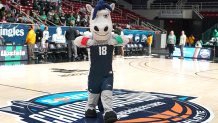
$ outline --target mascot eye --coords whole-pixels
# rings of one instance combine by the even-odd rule
[[[109,15],[104,15],[104,18],[107,18],[108,16]]]

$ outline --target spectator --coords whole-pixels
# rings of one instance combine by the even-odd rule
[[[89,23],[88,20],[89,22],[89,17],[86,13],[84,17],[82,20],[82,25],[80,26],[87,27],[88,27]]]
[[[48,40],[50,36],[49,35],[48,27],[46,25],[45,28],[43,32],[42,45],[42,47],[41,47],[45,53],[46,51],[47,53],[48,44]]]
[[[174,34],[174,30],[173,32],[172,30],[168,36],[167,42],[167,46],[169,50],[169,58],[172,58],[172,55],[175,49],[176,37]]]
[[[88,48],[84,47],[80,47],[80,49],[79,47],[77,53],[78,51],[78,59],[76,60],[83,59],[88,61],[88,55],[89,57],[88,52]],[[92,35],[90,31],[87,30],[86,33],[85,31],[83,35],[87,35],[88,37],[92,37],[90,36]],[[82,36],[79,31],[80,30],[76,30],[76,35],[77,33],[76,37]]]
[[[43,31],[44,31],[45,27],[45,23],[41,23],[39,24],[40,26],[40,30]]]
[[[79,12],[84,15],[87,13],[86,8],[84,6],[80,8]]]
[[[28,33],[26,38],[26,42],[28,46],[29,59],[30,58],[35,59],[34,54],[34,47],[36,39],[36,35],[34,31],[34,25],[31,25],[30,27],[30,31]]]
[[[23,12],[22,17],[22,22],[25,23],[29,22],[29,20],[25,14]]]
[[[6,23],[7,23],[6,17],[4,16],[1,21],[1,22]]]
[[[40,17],[41,20],[43,21],[47,20],[47,17],[44,11],[43,13]]]
[[[16,22],[15,18],[16,20],[14,13],[10,13],[12,14],[7,18],[7,21],[12,23]]]
[[[73,15],[73,13],[71,13],[70,16],[67,21],[67,25],[70,26],[74,26],[75,24],[75,19]]]
[[[54,4],[53,2],[52,8],[54,11],[58,11],[59,7],[58,8],[58,3],[56,1]]]
[[[59,25],[60,19],[57,13],[55,13],[53,17],[53,23],[57,25]]]
[[[61,0],[58,0],[57,6],[57,10],[58,12],[62,12],[62,7]]]
[[[64,13],[63,12],[61,13],[59,19],[60,17],[60,21],[61,25],[66,26],[66,17]]]
[[[189,38],[186,38],[186,46],[190,46],[190,43]]]
[[[195,43],[195,38],[193,34],[191,34],[188,39],[189,41],[189,46],[193,46]]]
[[[68,47],[68,57],[70,61],[72,57],[72,49],[73,47],[74,54],[74,58],[75,60],[78,56],[77,52],[77,48],[75,44],[73,43],[77,35],[77,34],[76,30],[71,27],[73,26],[70,26],[68,30],[66,32],[65,37],[67,41]]]
[[[46,15],[48,15],[48,14],[51,9],[50,2],[46,1],[46,4],[44,10]]]
[[[23,23],[21,15],[18,15],[17,19],[17,23]]]
[[[153,41],[153,37],[152,34],[149,34],[147,38],[148,50],[148,54],[150,57],[151,53],[151,46]]]
[[[53,21],[54,11],[55,10],[50,10],[52,11],[49,11],[47,15],[47,19],[50,21]]]
[[[36,45],[37,43],[40,47],[41,46],[41,42],[43,35],[43,33],[39,26],[40,25],[37,25],[36,36]]]
[[[184,31],[181,32],[180,40],[180,44],[179,42],[180,47],[181,57],[179,58],[183,59],[184,58],[183,49],[185,45],[186,41],[186,36]]]
[[[218,33],[217,29],[214,29],[212,37],[217,38],[218,38]]]
[[[2,6],[1,8],[2,3],[1,5],[0,3],[0,20],[2,20],[5,13],[5,7]]]
[[[81,21],[81,17],[79,13],[77,13],[76,18],[76,26],[80,26],[80,21],[81,23],[80,19]]]
[[[122,46],[116,46],[115,49],[115,55],[119,55],[123,56],[124,54],[122,48],[123,50]],[[119,27],[118,23],[117,25],[115,24],[113,28],[114,29],[113,32],[118,35],[121,35],[122,29],[123,28]]]
[[[44,2],[40,0],[39,3],[39,14],[42,15],[44,11],[45,3]]]
[[[39,10],[39,8],[38,4],[36,0],[34,0],[33,3],[33,10]]]

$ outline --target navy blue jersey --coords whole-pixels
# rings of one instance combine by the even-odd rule
[[[105,75],[112,74],[112,62],[114,46],[112,45],[97,45],[95,46],[90,46],[90,55],[91,63],[90,74],[97,74],[101,76],[101,75]]]

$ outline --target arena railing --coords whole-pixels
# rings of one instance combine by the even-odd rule
[[[158,31],[163,33],[167,33],[167,31],[166,30],[152,24],[148,22],[142,22],[141,24],[145,26],[150,28],[151,29],[153,30],[151,31]]]
[[[19,10],[19,12],[25,15],[26,15],[26,16],[31,23],[33,24],[35,19],[36,22],[40,22],[36,19],[34,18],[32,18],[27,14],[23,11],[22,10],[20,6],[19,8],[20,5],[16,3],[14,4],[18,5],[18,7],[8,2],[7,4],[14,7],[15,9]]]
[[[33,12],[36,16],[38,20],[42,23],[44,22],[41,20],[39,15],[35,12]],[[52,22],[48,20],[45,20],[55,26],[58,26]]]
[[[217,10],[218,6],[218,2],[188,2],[181,4],[178,6],[177,4],[169,5],[164,4],[166,3],[162,4],[163,3],[152,5],[151,3],[150,9],[192,9],[193,7],[194,6],[199,5],[199,10]],[[146,5],[132,5],[132,9],[136,10],[139,9],[148,9]]]

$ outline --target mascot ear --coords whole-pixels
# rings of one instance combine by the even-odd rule
[[[112,9],[113,11],[115,8],[115,4],[113,2],[110,6]]]
[[[86,4],[86,7],[87,11],[91,13],[92,9],[93,9],[91,5],[90,4]]]

